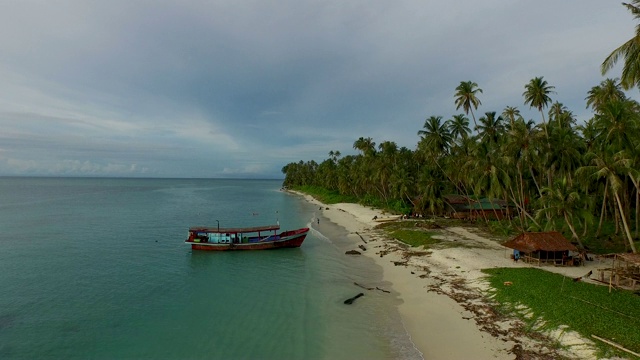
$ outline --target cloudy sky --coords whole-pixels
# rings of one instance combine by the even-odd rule
[[[581,122],[591,116],[583,101],[589,89],[604,79],[598,66],[613,49],[634,35],[635,21],[618,0],[452,0],[388,1],[330,0],[90,1],[4,1],[0,12],[0,175],[281,178],[281,167],[291,162],[327,159],[330,149],[352,155],[354,140],[368,136],[378,143],[389,140],[413,150],[426,117],[438,114],[446,119],[455,114],[454,89],[462,81],[473,80],[482,88],[480,114],[516,105],[526,118],[538,120],[540,115],[523,104],[524,85],[533,77],[542,76],[557,90],[552,97],[571,109]],[[606,76],[619,77],[619,66]],[[637,89],[627,94],[637,99]]]

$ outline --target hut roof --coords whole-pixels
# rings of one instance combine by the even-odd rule
[[[568,250],[573,251],[578,251],[578,249],[565,238],[561,233],[553,231],[555,232],[537,232],[523,233],[504,243],[503,246],[521,251],[526,253],[530,253],[536,251],[564,251]]]
[[[461,204],[468,204],[470,201],[466,196],[454,194],[449,194],[451,195],[444,195],[443,197],[444,201],[445,201],[452,205]]]

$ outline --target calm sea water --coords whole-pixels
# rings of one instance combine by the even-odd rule
[[[0,359],[353,359],[420,358],[405,332],[395,308],[398,300],[394,295],[359,289],[352,282],[380,285],[381,271],[367,258],[344,256],[346,231],[325,221],[314,227],[301,248],[272,251],[213,253],[192,251],[184,242],[188,227],[198,225],[245,226],[271,224],[278,220],[284,230],[310,226],[319,209],[300,198],[280,191],[280,180],[219,180],[56,178],[0,178]],[[367,293],[350,307],[342,301],[362,291]]]

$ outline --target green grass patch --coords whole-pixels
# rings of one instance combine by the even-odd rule
[[[332,191],[321,187],[311,186],[300,186],[292,189],[310,195],[325,204],[348,203],[357,203],[358,201],[357,197],[341,195],[338,191]]]
[[[431,234],[427,232],[419,230],[401,229],[391,231],[390,235],[394,238],[413,247],[425,246],[425,249],[437,244],[441,243],[443,241],[436,239],[432,238]]]
[[[515,305],[522,304],[531,310],[534,316],[531,320],[523,319],[532,325],[535,320],[542,319],[548,328],[556,328],[561,325],[568,325],[569,329],[578,332],[586,338],[592,339],[603,351],[602,356],[612,356],[614,349],[592,338],[592,334],[610,340],[636,352],[640,352],[640,296],[629,291],[613,290],[610,294],[608,287],[573,281],[573,279],[539,269],[526,268],[522,269],[499,268],[483,270],[488,275],[492,287],[496,289],[495,298],[504,310],[512,310]],[[510,287],[503,284],[507,281],[511,282]]]

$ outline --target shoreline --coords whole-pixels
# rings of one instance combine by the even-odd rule
[[[559,356],[584,359],[595,358],[595,347],[590,340],[560,329],[554,332],[546,333],[538,339],[530,339],[524,331],[524,324],[516,318],[505,318],[493,311],[488,297],[490,288],[481,270],[487,268],[516,267],[530,267],[522,262],[512,262],[507,250],[486,235],[464,227],[441,228],[437,237],[442,240],[473,242],[473,247],[456,247],[425,251],[421,248],[411,248],[389,238],[379,230],[373,229],[380,224],[372,219],[389,217],[380,210],[368,208],[358,204],[346,203],[327,205],[304,193],[289,191],[320,207],[323,217],[347,230],[354,249],[382,268],[383,280],[389,284],[402,302],[398,308],[404,327],[417,350],[428,360],[481,358],[492,359],[553,358]],[[586,267],[560,267],[551,269],[545,269],[573,277],[582,276]],[[556,349],[552,343],[560,343],[564,349]],[[366,250],[362,250],[359,245],[365,246]]]

